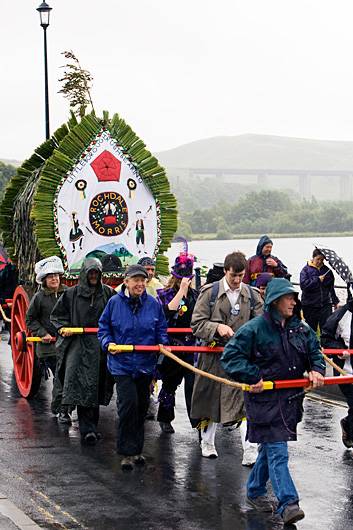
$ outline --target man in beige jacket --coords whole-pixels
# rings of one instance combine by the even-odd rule
[[[245,255],[240,252],[234,252],[226,256],[224,263],[224,270],[225,276],[219,281],[212,284],[205,285],[201,290],[193,312],[191,324],[194,335],[202,340],[206,344],[224,345],[242,325],[255,316],[263,314],[263,303],[259,292],[255,289],[242,283],[245,272],[247,261]],[[232,425],[241,421],[240,429],[244,453],[243,465],[252,465],[256,459],[256,449],[245,441],[246,427],[244,404],[242,391],[210,380],[196,374],[192,398],[191,417],[203,420],[201,424],[201,448],[203,457],[214,458],[218,456],[215,446],[215,438],[217,423]],[[220,354],[204,353],[199,356],[198,367],[205,371],[221,377],[227,377],[220,364]]]

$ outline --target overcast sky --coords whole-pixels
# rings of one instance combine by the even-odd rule
[[[67,119],[69,110],[67,101],[59,93],[60,66],[66,62],[60,52],[72,49],[80,61],[94,75],[93,98],[98,113],[104,109],[121,114],[153,152],[163,150],[206,137],[252,133],[340,140],[353,140],[353,0],[130,0],[48,0],[52,10],[48,38],[50,90],[50,114],[52,131]],[[36,10],[40,0],[1,0],[0,36],[1,68],[0,158],[21,159],[28,157],[44,137],[44,92],[43,33]]]

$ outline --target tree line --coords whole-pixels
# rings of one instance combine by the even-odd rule
[[[197,208],[192,211],[184,210],[181,203],[180,214],[179,232],[185,231],[186,237],[191,237],[195,234],[212,234],[219,239],[230,239],[237,235],[258,234],[266,233],[279,234],[353,232],[353,201],[317,201],[314,197],[310,200],[301,200],[295,195],[280,191],[266,190],[267,191],[251,192],[233,202],[223,200],[209,208]],[[184,200],[180,196],[180,201]]]

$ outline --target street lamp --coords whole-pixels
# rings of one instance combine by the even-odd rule
[[[46,139],[50,139],[49,118],[49,105],[48,82],[48,73],[47,50],[47,44],[46,31],[49,25],[50,13],[52,9],[44,0],[37,9],[39,13],[40,17],[40,24],[44,31],[44,57],[45,79],[45,119]]]

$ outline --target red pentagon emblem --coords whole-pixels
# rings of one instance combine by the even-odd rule
[[[119,183],[120,178],[121,166],[121,162],[109,151],[105,150],[90,164],[95,173],[99,181],[118,181]]]

